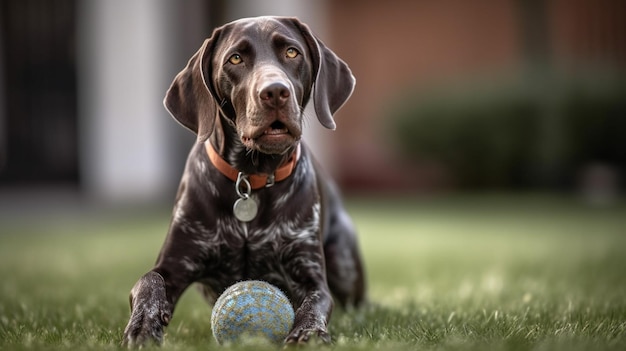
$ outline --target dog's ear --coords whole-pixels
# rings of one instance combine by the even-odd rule
[[[336,126],[332,115],[348,100],[354,89],[356,81],[347,64],[343,61],[332,51],[324,45],[322,41],[317,38],[306,25],[295,18],[290,19],[301,32],[306,41],[310,51],[313,67],[314,86],[312,95],[315,109],[318,118],[321,124],[325,127],[334,130]]]
[[[205,40],[203,44],[200,48],[190,59],[187,65],[174,79],[165,97],[164,102],[165,107],[176,120],[187,128],[196,133],[199,141],[205,141],[212,133],[218,108],[218,105],[208,85],[212,84],[210,76],[210,68],[214,46],[219,37],[219,32],[216,30],[210,38]]]

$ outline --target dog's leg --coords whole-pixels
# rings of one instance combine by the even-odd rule
[[[316,336],[325,343],[329,343],[331,339],[327,329],[327,324],[332,311],[333,303],[330,293],[327,287],[322,287],[309,292],[296,312],[294,320],[294,325],[291,332],[285,340],[286,344],[300,344],[308,342],[311,336]]]
[[[142,346],[147,343],[152,342],[159,344],[162,342],[163,332],[163,328],[168,325],[172,315],[173,307],[167,298],[165,281],[159,273],[151,271],[140,278],[131,290],[130,298],[131,312],[131,316],[124,332],[123,345],[130,347]]]
[[[328,284],[332,293],[336,297],[339,304],[343,308],[360,306],[365,300],[365,283],[364,270],[359,251],[357,242],[356,233],[352,224],[348,216],[343,209],[339,209],[329,215],[334,216],[330,221],[330,225],[328,229],[327,238],[324,244],[327,278]]]
[[[330,336],[327,330],[327,326],[333,307],[333,300],[326,279],[326,275],[320,222],[322,214],[321,205],[315,197],[310,196],[298,202],[297,214],[292,222],[285,226],[285,231],[281,237],[283,241],[280,247],[278,255],[281,259],[281,269],[284,276],[286,292],[295,309],[294,325],[285,340],[285,344],[299,344],[307,342],[313,335],[326,343],[330,342]],[[293,228],[300,228],[294,232]]]
[[[155,267],[139,279],[132,289],[130,296],[131,317],[125,329],[122,344],[129,347],[140,347],[148,343],[162,344],[163,330],[170,322],[176,303],[184,291],[194,280],[197,271],[201,269],[200,265],[190,264],[201,260],[197,250],[193,250],[194,242],[183,239],[189,235],[187,228],[174,223]]]
[[[326,267],[327,280],[331,291],[341,307],[347,307],[358,306],[366,300],[366,288],[364,267],[362,262],[355,228],[343,205],[338,187],[318,166],[320,194],[324,205],[323,217],[324,243],[324,252]]]
[[[172,317],[175,306],[179,298],[192,281],[189,273],[193,273],[181,266],[164,268],[158,265],[139,279],[132,289],[130,296],[131,317],[125,329],[122,345],[130,347],[140,347],[152,343],[159,345],[162,343],[164,329],[169,323]],[[177,272],[175,276],[168,272]]]
[[[311,239],[307,244],[293,245],[298,248],[289,252],[289,257],[285,257],[286,261],[285,267],[289,267],[287,273],[290,279],[290,298],[297,308],[295,312],[294,324],[290,333],[284,342],[288,344],[298,344],[307,342],[311,336],[317,337],[324,342],[330,342],[330,337],[327,330],[327,326],[333,307],[333,301],[326,281],[323,255],[321,243],[316,239]]]

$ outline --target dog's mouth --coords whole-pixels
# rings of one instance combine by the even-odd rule
[[[251,133],[250,136],[242,135],[241,140],[246,148],[269,154],[282,154],[294,144],[299,138],[299,132],[293,132],[295,128],[291,128],[281,121],[276,120],[267,126],[256,129],[254,133]]]
[[[283,123],[279,121],[274,121],[268,128],[264,130],[263,135],[268,135],[273,136],[285,134],[289,134],[289,130]]]

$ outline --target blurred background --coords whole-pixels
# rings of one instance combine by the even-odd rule
[[[6,215],[28,206],[49,206],[76,200],[115,205],[121,203],[153,203],[171,205],[193,135],[177,124],[161,105],[163,97],[171,81],[214,28],[236,18],[259,15],[298,16],[352,68],[358,85],[352,98],[336,116],[337,131],[326,131],[313,120],[307,122],[307,137],[318,156],[348,194],[432,194],[475,191],[544,191],[582,194],[596,204],[609,204],[623,192],[626,166],[626,2],[619,0],[390,0],[386,1],[228,0],[0,0],[0,210]]]

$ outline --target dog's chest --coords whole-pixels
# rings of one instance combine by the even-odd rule
[[[293,285],[289,270],[296,265],[295,261],[303,258],[302,252],[316,251],[321,245],[318,233],[320,224],[320,203],[315,203],[312,207],[294,216],[286,216],[279,213],[265,221],[265,225],[260,225],[256,222],[244,223],[231,216],[218,219],[212,229],[205,228],[203,235],[197,238],[196,243],[204,258],[205,276],[204,281],[215,291],[220,291],[237,281],[251,279],[258,279],[265,280],[282,287]]]

